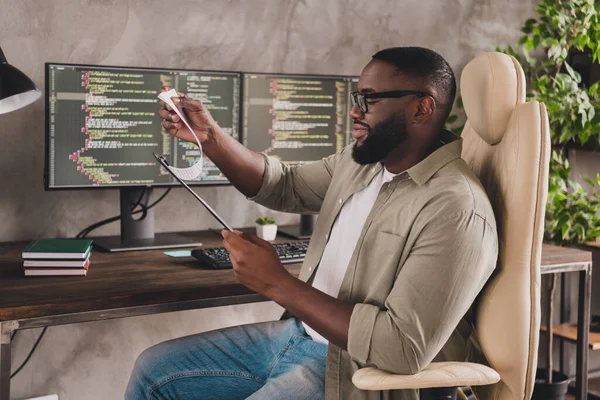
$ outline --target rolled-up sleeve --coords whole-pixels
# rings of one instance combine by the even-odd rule
[[[348,352],[352,358],[361,363],[399,374],[413,374],[419,372],[431,362],[447,341],[476,298],[495,268],[498,254],[497,234],[495,228],[474,211],[463,211],[426,225],[421,231],[400,271],[383,308],[372,304],[356,304],[350,320]]]
[[[343,154],[338,153],[318,161],[299,166],[291,166],[273,157],[264,156],[265,168],[261,187],[257,195],[248,199],[267,207],[279,211],[301,213],[313,213],[319,211],[333,175],[335,168]]]

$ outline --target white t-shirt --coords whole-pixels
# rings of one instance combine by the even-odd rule
[[[313,282],[313,287],[329,295],[337,298],[344,276],[365,222],[375,202],[383,184],[392,180],[396,175],[388,172],[384,166],[381,173],[376,176],[367,187],[351,196],[343,206],[333,226],[328,243],[327,243]],[[329,341],[303,322],[305,330],[315,341],[325,344]]]

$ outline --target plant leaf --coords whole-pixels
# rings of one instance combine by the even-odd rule
[[[580,74],[575,71],[566,61],[564,64],[564,65],[566,68],[570,77],[574,79],[577,83],[580,83],[581,82],[581,78]]]
[[[446,123],[451,124],[455,122],[458,118],[458,116],[456,115],[449,115],[446,121]]]

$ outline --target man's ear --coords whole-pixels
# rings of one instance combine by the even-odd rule
[[[435,112],[436,108],[436,104],[432,97],[428,96],[419,99],[419,103],[418,103],[412,119],[413,123],[420,124],[425,122],[432,117]]]

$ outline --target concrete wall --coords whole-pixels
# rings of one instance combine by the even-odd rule
[[[150,67],[239,70],[295,73],[358,74],[375,51],[389,46],[416,45],[432,48],[446,57],[458,75],[465,63],[480,52],[493,50],[495,45],[516,44],[522,23],[532,15],[537,0],[403,0],[303,0],[206,1],[110,0],[0,0],[0,43],[10,63],[19,68],[43,88],[44,61]],[[241,323],[278,318],[281,309],[272,303],[258,304],[56,327],[50,328],[29,364],[12,382],[11,398],[18,399],[55,392],[62,399],[121,399],[134,360],[143,349],[157,342],[192,333]],[[118,212],[118,191],[45,192],[43,188],[44,140],[43,102],[39,101],[29,107],[0,117],[0,242],[48,237],[70,237],[88,225]],[[156,231],[198,230],[217,226],[187,193],[180,189],[172,192],[156,210]],[[231,187],[197,189],[199,193],[235,226],[249,226],[263,210],[247,201]],[[22,331],[15,341],[13,367],[18,366],[26,355],[39,331]],[[120,226],[113,224],[98,231],[99,235],[117,234]],[[281,223],[295,223],[297,216],[275,214]]]

